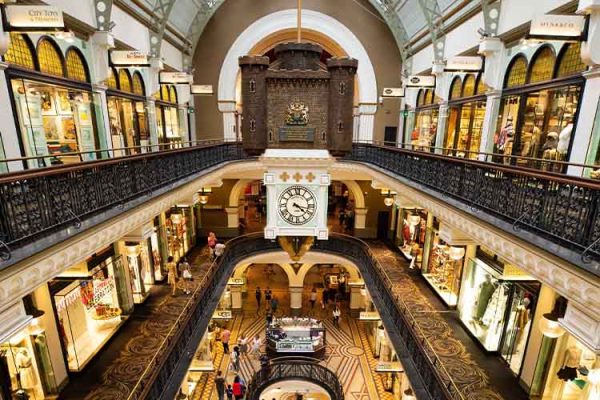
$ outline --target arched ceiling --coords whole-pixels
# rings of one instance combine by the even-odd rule
[[[373,24],[378,19],[388,25],[395,38],[404,60],[411,54],[411,49],[430,40],[434,43],[443,35],[443,25],[462,16],[478,5],[480,1],[470,0],[367,0],[377,10],[379,15],[373,14]],[[181,43],[182,47],[192,56],[196,45],[207,23],[225,0],[119,0],[126,6],[141,16],[156,21],[158,11],[167,9],[167,15],[160,15],[160,19],[166,18],[165,33]],[[361,6],[360,0],[345,0],[355,2]]]

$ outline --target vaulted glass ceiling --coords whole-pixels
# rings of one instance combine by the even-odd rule
[[[481,1],[471,0],[369,0],[389,26],[394,35],[400,49],[408,50],[408,49],[429,38],[428,32],[434,26],[443,27],[441,16],[452,15],[452,19],[456,19],[473,9]],[[156,17],[169,3],[173,3],[168,15],[166,35],[181,44],[181,48],[186,48],[193,52],[194,47],[207,23],[218,8],[226,0],[121,0],[119,1],[142,17],[152,21],[156,21]],[[346,0],[358,2],[360,0]],[[407,55],[406,51],[402,55]]]

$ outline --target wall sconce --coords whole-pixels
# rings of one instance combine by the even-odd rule
[[[566,299],[561,296],[556,299],[553,310],[549,313],[545,313],[542,317],[539,322],[539,328],[543,335],[549,338],[554,339],[559,337],[563,335],[566,331],[558,324],[558,319],[564,316],[564,312],[566,309]]]
[[[208,202],[208,194],[212,193],[212,189],[210,188],[200,188],[202,189],[198,192],[199,196],[199,203],[202,205],[206,205]]]
[[[465,248],[463,247],[457,247],[451,246],[449,249],[449,257],[453,260],[457,261],[463,258],[465,254]]]
[[[395,196],[396,192],[394,192],[389,189],[385,190],[382,190],[381,193],[386,196],[384,199],[384,203],[386,207],[391,207],[394,203],[394,194]]]
[[[139,246],[140,245],[134,244],[128,244],[130,245],[126,245],[126,253],[128,257],[135,258],[139,255],[141,250]]]
[[[183,218],[182,211],[178,208],[176,207],[171,213],[170,218],[172,223],[176,225],[178,225],[182,223]]]
[[[413,226],[419,225],[420,221],[421,223],[421,219],[420,215],[415,212],[415,213],[409,215],[407,218],[408,223]]]

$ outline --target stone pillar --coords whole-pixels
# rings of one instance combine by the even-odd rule
[[[100,110],[96,116],[96,122],[97,130],[100,141],[100,148],[113,149],[112,137],[111,136],[110,121],[109,117],[106,92],[107,90],[107,86],[103,84],[94,84],[92,88],[94,95],[94,100],[98,102],[96,105]],[[110,154],[102,153],[101,158],[107,158],[113,156],[111,151]]]
[[[353,142],[357,142],[358,141],[358,137],[360,122],[360,116],[357,105],[356,107],[355,105],[353,108]]]
[[[235,100],[220,100],[218,103],[218,107],[219,111],[223,114],[223,140],[228,141],[235,141],[237,136],[236,129],[236,105]]]
[[[375,139],[374,130],[374,117],[377,110],[377,104],[365,103],[360,103],[359,106],[359,120],[358,141],[363,142],[370,142]]]
[[[400,110],[398,124],[397,143],[397,147],[403,147],[405,135],[405,119],[406,121],[405,112],[405,100],[404,98],[400,98],[400,104],[399,108]]]
[[[239,208],[237,207],[226,207],[225,210],[227,215],[228,227],[229,228],[238,228],[239,222]]]
[[[147,115],[150,138],[151,151],[155,151],[159,150],[158,146],[159,142],[159,136],[163,134],[158,132],[158,128],[156,111],[155,102],[152,97],[147,97],[146,103],[147,111]]]
[[[433,145],[439,149],[435,149],[435,153],[443,154],[443,151],[439,148],[442,148],[444,144],[444,140],[445,136],[447,123],[448,119],[448,115],[449,107],[447,102],[440,103],[439,112],[438,122],[435,141]]]
[[[231,299],[232,309],[235,310],[241,310],[243,305],[242,296],[242,286],[240,285],[230,285]]]
[[[486,93],[486,107],[482,130],[480,146],[479,151],[482,152],[492,153],[494,145],[493,141],[493,137],[496,129],[496,125],[500,107],[501,99],[501,90],[494,90]],[[483,155],[479,155],[479,160],[486,161],[487,156]]]
[[[354,228],[357,229],[365,229],[366,225],[366,216],[368,209],[366,208],[355,208],[354,213],[355,211],[355,221]]]
[[[289,288],[290,298],[290,304],[291,314],[294,316],[300,315],[302,310],[302,300],[303,288],[302,286],[298,287],[294,287],[290,286]]]
[[[350,283],[350,303],[349,308],[350,306],[351,311],[358,311],[364,307],[364,301],[363,303],[364,297],[361,292],[364,287],[364,283],[360,283]]]
[[[0,145],[4,145],[0,149],[0,157],[5,158],[18,158],[22,156],[19,143],[20,129],[15,125],[15,121],[11,104],[9,92],[8,82],[5,75],[5,70],[9,64],[0,61],[0,96],[3,100],[0,103]],[[9,172],[23,170],[23,162],[12,162],[10,163],[0,163],[0,172]]]

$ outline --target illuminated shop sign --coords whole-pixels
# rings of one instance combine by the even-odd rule
[[[190,74],[183,72],[160,72],[159,79],[161,84],[190,84],[192,81],[192,77]]]
[[[245,278],[230,278],[228,281],[228,285],[235,286],[240,286],[245,284]]]
[[[483,58],[479,56],[457,56],[451,58],[447,60],[446,67],[443,69],[446,71],[453,71],[478,72],[483,69]]]
[[[196,95],[213,95],[213,86],[211,85],[191,85],[190,89],[190,93]]]
[[[62,11],[55,7],[42,5],[11,5],[6,7],[6,19],[7,25],[5,28],[6,31],[57,31],[64,30],[64,23]]]
[[[374,311],[368,312],[364,311],[359,313],[359,320],[373,321],[377,321],[380,320],[380,316],[378,312]]]
[[[577,41],[584,40],[584,32],[586,29],[586,17],[578,15],[555,15],[549,14],[537,17],[532,20],[528,38],[535,38],[547,40],[575,40]]]
[[[381,373],[398,372],[403,372],[403,368],[399,362],[378,362],[375,368],[375,372]]]
[[[126,51],[116,50],[110,52],[110,57],[112,65],[117,66],[149,66],[149,62],[147,54],[140,51],[132,50],[134,51]]]
[[[213,315],[212,318],[213,319],[222,319],[220,320],[227,319],[232,319],[232,311],[230,310],[216,310]]]
[[[407,78],[405,86],[408,87],[435,87],[436,82],[435,80],[435,76],[431,75],[412,75]]]
[[[387,98],[400,98],[405,96],[405,93],[404,88],[384,88],[382,93],[382,97]]]

